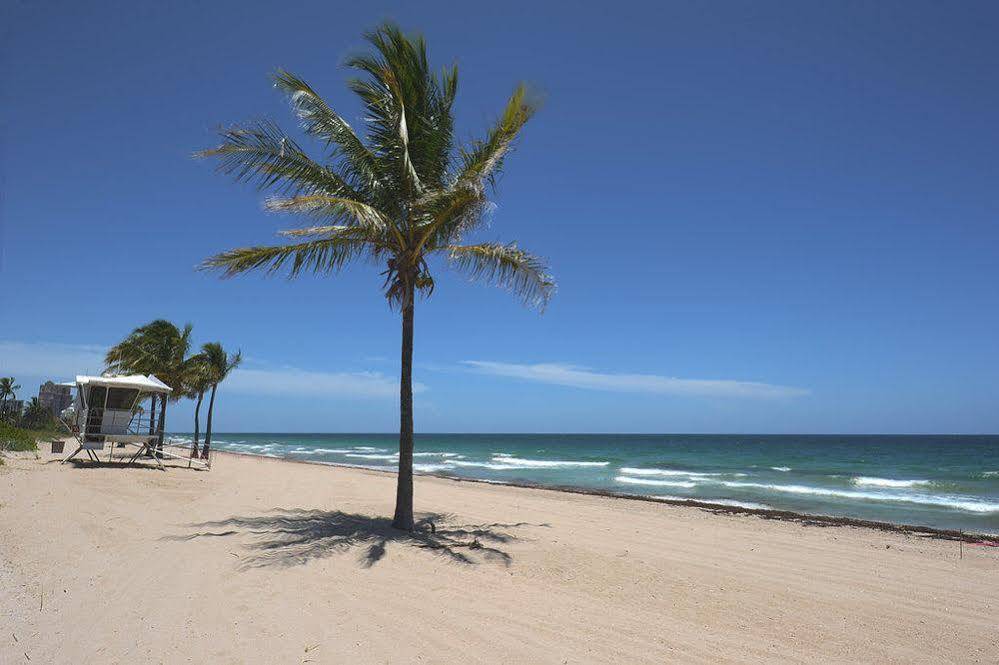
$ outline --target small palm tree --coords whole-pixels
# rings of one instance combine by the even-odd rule
[[[0,417],[6,416],[6,406],[9,399],[16,398],[16,391],[22,387],[15,383],[15,377],[0,377]]]
[[[457,268],[515,291],[529,304],[542,309],[556,289],[543,261],[512,244],[463,242],[466,236],[484,223],[492,206],[486,192],[495,180],[514,141],[537,107],[523,84],[515,89],[500,117],[484,138],[458,147],[453,134],[454,120],[452,109],[458,86],[457,66],[445,68],[438,74],[431,71],[423,37],[408,37],[390,23],[365,36],[374,52],[349,58],[347,65],[362,74],[347,84],[362,102],[368,132],[363,141],[343,118],[301,78],[282,70],[273,77],[276,87],[286,93],[307,134],[318,140],[327,152],[325,159],[316,162],[290,137],[269,121],[221,131],[222,145],[198,155],[218,158],[219,170],[277,193],[265,203],[269,210],[303,215],[314,220],[311,226],[282,232],[293,243],[235,249],[209,258],[203,266],[232,276],[261,268],[271,273],[284,269],[293,277],[305,272],[327,275],[360,258],[384,266],[384,292],[389,304],[402,312],[399,467],[394,527],[413,530],[413,439],[412,372],[414,309],[416,294],[431,295],[435,284],[428,261],[437,255]]]
[[[211,442],[214,407],[218,385],[242,362],[241,351],[228,355],[219,342],[205,343],[202,348],[202,354],[207,371],[207,377],[211,387],[211,391],[208,412],[206,422],[205,440],[202,450],[202,459],[209,459]]]
[[[37,397],[32,397],[20,420],[19,426],[26,429],[41,429],[53,423],[53,416],[49,409],[40,403]]]
[[[196,400],[196,406],[194,414],[194,426],[192,444],[190,456],[197,459],[200,455],[199,447],[200,427],[200,410],[204,395],[212,386],[212,375],[205,355],[201,353],[189,359],[188,373],[185,378],[185,396]]]
[[[151,399],[150,434],[158,433],[160,447],[163,440],[167,399],[174,402],[185,395],[185,378],[189,369],[188,353],[192,331],[192,324],[186,324],[182,330],[169,321],[159,319],[137,328],[123,340],[108,351],[105,359],[106,371],[121,373],[152,374],[174,390],[160,399],[160,409],[158,423],[154,428],[153,422],[156,406],[156,395]]]

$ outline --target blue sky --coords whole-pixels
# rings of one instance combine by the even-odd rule
[[[190,153],[215,144],[215,126],[268,117],[295,131],[295,120],[267,77],[278,66],[300,74],[358,127],[358,108],[344,88],[343,57],[363,47],[360,34],[386,17],[426,34],[436,63],[458,62],[462,76],[457,107],[460,137],[473,138],[489,125],[517,81],[528,80],[546,92],[547,105],[526,130],[500,184],[493,224],[476,238],[515,241],[550,260],[560,291],[541,317],[502,291],[442,273],[433,299],[419,304],[416,315],[417,430],[422,431],[813,432],[999,432],[996,378],[999,374],[999,123],[999,8],[994,3],[724,2],[487,5],[430,3],[19,3],[1,8],[0,375],[15,374],[30,395],[42,379],[98,370],[102,349],[154,317],[194,323],[196,339],[241,348],[248,362],[221,392],[216,427],[229,431],[390,431],[397,426],[399,320],[380,297],[378,269],[364,264],[331,279],[220,279],[193,270],[209,253],[267,240],[292,221],[261,210],[262,194],[219,175]],[[189,403],[173,409],[172,429],[188,430]]]

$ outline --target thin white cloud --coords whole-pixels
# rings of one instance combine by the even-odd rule
[[[44,377],[61,380],[73,379],[77,374],[89,374],[98,373],[103,369],[106,347],[98,345],[80,345],[44,342],[24,342],[0,340],[0,376],[19,376]]]
[[[795,397],[811,394],[807,389],[756,382],[731,380],[686,379],[650,374],[601,373],[585,367],[559,363],[522,364],[477,360],[468,360],[461,363],[481,373],[542,383],[585,389],[621,392],[663,394],[690,396],[738,398],[782,398]]]
[[[236,369],[225,383],[226,392],[280,396],[292,395],[319,398],[324,396],[377,398],[386,397],[399,397],[399,383],[397,378],[377,372],[317,372],[288,367],[277,369]],[[413,382],[413,393],[424,393],[428,389],[423,383]]]
[[[359,371],[355,372],[331,372],[311,371],[290,367],[270,368],[257,359],[252,368],[239,368],[232,373],[225,383],[226,392],[273,396],[307,396],[311,398],[335,397],[374,398],[398,397],[399,391],[398,379],[380,372]],[[78,345],[42,342],[0,341],[0,376],[23,376],[67,380],[78,374],[99,374],[103,368],[106,347],[98,345]],[[424,393],[428,388],[422,383],[414,382],[414,393]]]

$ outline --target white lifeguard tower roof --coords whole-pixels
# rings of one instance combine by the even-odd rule
[[[125,388],[138,389],[143,392],[166,393],[172,392],[174,390],[153,375],[144,376],[138,374],[134,375],[110,376],[94,376],[76,375],[76,385],[83,386],[100,386],[116,388]]]

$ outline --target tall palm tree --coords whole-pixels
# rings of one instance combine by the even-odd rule
[[[192,331],[192,324],[186,324],[182,330],[169,321],[158,319],[136,329],[106,353],[106,371],[122,373],[152,374],[174,390],[159,400],[159,418],[155,431],[159,436],[159,447],[162,447],[167,399],[174,402],[185,395],[185,377],[189,369],[188,353]],[[156,411],[155,395],[150,412]]]
[[[242,362],[241,351],[228,355],[219,342],[205,343],[202,348],[202,353],[207,371],[207,376],[211,386],[210,400],[206,422],[205,440],[202,450],[202,459],[209,459],[211,442],[213,414],[218,385]]]
[[[273,78],[277,88],[287,94],[306,134],[318,140],[326,151],[322,160],[312,160],[292,138],[268,121],[220,131],[222,144],[198,155],[218,158],[218,170],[276,193],[265,204],[270,211],[300,214],[313,220],[312,226],[281,232],[293,241],[285,244],[234,249],[209,258],[202,266],[232,276],[260,268],[272,273],[286,268],[291,278],[305,272],[329,275],[351,261],[364,258],[384,267],[384,293],[390,305],[402,310],[399,467],[394,527],[413,530],[413,439],[412,372],[414,309],[416,294],[431,295],[435,285],[428,259],[439,256],[460,270],[515,291],[529,304],[542,309],[556,289],[543,261],[512,244],[462,242],[469,233],[483,225],[492,207],[487,196],[517,135],[538,107],[523,84],[517,86],[496,123],[483,138],[459,147],[454,138],[452,108],[459,83],[456,65],[434,73],[430,68],[424,38],[406,36],[394,25],[386,24],[365,35],[374,51],[350,58],[345,64],[361,74],[347,85],[359,97],[365,113],[366,135],[364,141],[305,80],[280,69]]]
[[[16,397],[16,391],[22,387],[15,383],[15,377],[0,377],[0,417],[6,417],[6,406],[8,399],[12,399]]]
[[[212,386],[212,377],[211,370],[204,352],[190,358],[188,372],[185,378],[186,397],[197,400],[194,415],[194,426],[192,444],[190,456],[197,459],[200,455],[199,447],[200,427],[200,409],[203,401],[204,395]]]

